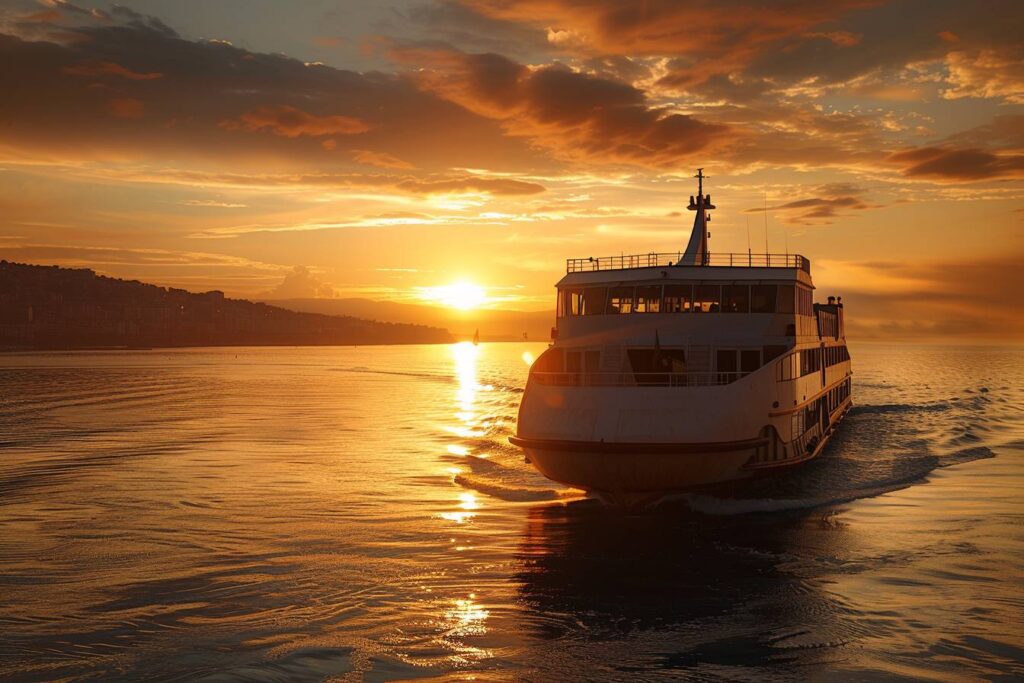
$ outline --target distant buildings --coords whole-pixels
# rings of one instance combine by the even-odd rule
[[[66,349],[104,347],[155,347],[249,345],[337,345],[443,343],[453,340],[446,330],[426,326],[376,322],[352,317],[293,312],[269,305],[225,298],[222,291],[195,294],[182,290],[100,276],[91,270],[29,265],[0,261],[0,348]]]

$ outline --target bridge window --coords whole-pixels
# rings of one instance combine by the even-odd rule
[[[664,295],[662,311],[668,313],[691,312],[693,302],[691,285],[666,285],[664,288]]]
[[[609,289],[606,312],[610,314],[629,313],[633,312],[634,292],[634,287],[614,287]]]
[[[749,287],[745,285],[726,285],[722,287],[722,299],[723,303],[722,310],[725,312],[738,313],[745,313],[749,312]]]
[[[607,288],[601,287],[583,289],[582,315],[589,315],[602,314],[605,309],[605,303],[607,292]]]
[[[744,374],[748,374],[753,372],[760,368],[761,364],[761,353],[760,349],[745,349],[740,351],[740,371]]]
[[[795,313],[795,289],[794,285],[779,285],[778,288],[776,306],[776,312],[781,313]]]
[[[559,298],[559,316],[567,315],[572,316],[600,314],[604,312],[606,288],[577,288],[564,290]]]
[[[721,305],[720,285],[698,285],[694,287],[695,292],[693,308],[694,312],[716,312],[720,311]]]
[[[661,302],[661,286],[640,286],[636,288],[635,305],[634,311],[638,313],[656,313],[660,312]]]
[[[776,309],[777,290],[775,285],[751,285],[750,311],[754,313],[773,313]]]

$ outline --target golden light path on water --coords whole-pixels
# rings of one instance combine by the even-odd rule
[[[289,349],[205,349],[0,355],[0,680],[92,679],[317,681],[328,680],[644,680],[655,678],[1009,680],[1019,676],[1024,646],[1014,627],[1024,609],[1021,488],[1024,482],[1024,356],[1019,349],[855,346],[855,407],[823,457],[796,472],[755,483],[736,497],[694,496],[642,515],[619,514],[539,476],[509,442],[529,366],[545,345],[466,343],[447,346]]]

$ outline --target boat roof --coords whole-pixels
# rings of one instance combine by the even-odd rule
[[[679,265],[683,255],[676,253],[649,253],[606,257],[595,257],[567,260],[566,275],[558,282],[557,287],[665,280],[704,281],[797,281],[813,288],[810,272],[810,261],[799,254],[706,254],[703,265]]]

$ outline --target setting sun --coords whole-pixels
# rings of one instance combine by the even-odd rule
[[[443,286],[427,287],[420,289],[420,295],[424,300],[441,304],[445,306],[462,310],[467,310],[477,308],[483,304],[487,299],[486,293],[484,288],[473,283],[463,281]]]

